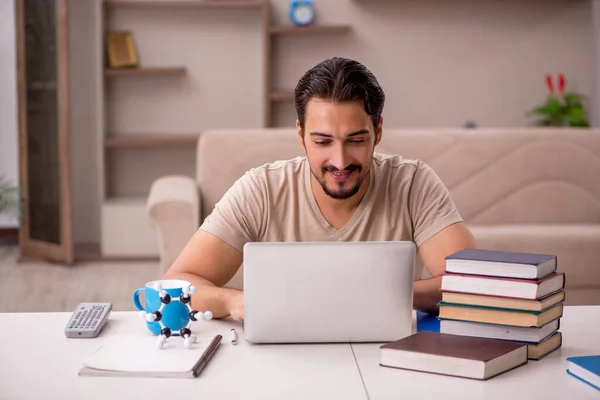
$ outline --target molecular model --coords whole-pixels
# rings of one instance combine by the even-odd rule
[[[158,310],[151,312],[142,311],[141,314],[148,322],[159,322],[161,329],[157,344],[159,349],[164,348],[165,343],[172,334],[171,328],[165,326],[162,320],[163,312],[164,307],[174,301],[178,301],[187,306],[189,313],[189,320],[186,326],[179,330],[179,334],[184,340],[184,346],[189,349],[195,343],[197,338],[191,331],[190,327],[192,322],[200,319],[211,320],[213,316],[211,312],[207,311],[203,313],[192,309],[190,304],[191,300],[191,295],[195,293],[196,289],[194,286],[188,285],[182,288],[183,293],[177,298],[172,298],[170,294],[163,290],[160,282],[156,282],[154,288],[159,294],[161,302],[161,306]]]

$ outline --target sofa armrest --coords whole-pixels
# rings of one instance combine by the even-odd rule
[[[199,220],[200,200],[196,183],[191,177],[176,175],[170,175],[155,180],[151,186],[147,202],[147,212],[149,217],[150,225],[156,230],[158,239],[161,275],[167,270],[177,257],[199,226]]]

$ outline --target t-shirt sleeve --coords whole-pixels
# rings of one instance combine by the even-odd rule
[[[266,185],[255,170],[251,170],[246,173],[233,184],[215,206],[211,214],[206,217],[199,229],[203,230],[216,236],[241,252],[246,243],[257,241],[262,236],[262,232],[265,225],[264,219],[266,215],[265,209],[266,203]]]
[[[451,224],[463,221],[463,220],[447,188],[432,168],[425,163],[419,162],[417,169],[413,178],[409,196],[409,206],[413,227],[413,238],[418,247],[432,236]]]

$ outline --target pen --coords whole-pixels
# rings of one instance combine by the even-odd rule
[[[235,345],[237,344],[237,333],[234,328],[231,328],[230,333],[231,331],[231,342],[234,346]]]
[[[204,354],[192,368],[192,372],[194,377],[198,377],[211,358],[219,347],[222,339],[222,335],[216,335],[210,343],[206,350]]]

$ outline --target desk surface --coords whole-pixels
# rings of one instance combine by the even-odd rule
[[[0,314],[0,399],[47,399],[50,393],[56,399],[120,399],[131,393],[127,398],[158,399],[162,400],[194,398],[215,399],[276,399],[339,398],[364,400],[366,396],[350,345],[279,345],[257,346],[244,341],[241,324],[226,320],[198,321],[193,329],[197,336],[223,334],[223,343],[197,379],[161,379],[118,377],[77,376],[79,366],[100,344],[102,339],[113,333],[132,333],[151,336],[138,312],[112,312],[107,323],[98,337],[93,339],[67,339],[63,331],[71,313],[28,313]],[[232,326],[238,331],[238,345],[231,345],[229,333]],[[161,350],[150,348],[148,352]]]
[[[600,354],[600,307],[566,307],[561,327],[564,336],[562,349],[540,361],[530,361],[527,365],[484,382],[379,367],[379,344],[253,345],[244,341],[242,326],[232,321],[218,320],[199,322],[194,331],[201,335],[223,334],[224,338],[220,348],[198,379],[158,379],[111,377],[81,377],[76,374],[79,366],[100,344],[103,338],[116,332],[150,335],[137,312],[113,312],[101,335],[94,339],[67,339],[62,332],[71,313],[0,313],[0,397],[10,399],[42,399],[51,398],[69,399],[122,398],[126,395],[148,399],[183,398],[190,395],[195,398],[326,399],[340,398],[349,399],[426,398],[491,398],[495,399],[518,398],[599,398],[598,391],[565,374],[567,356]],[[233,347],[229,340],[229,330],[233,326],[239,332],[239,344]]]
[[[371,399],[397,399],[401,398],[412,399],[422,398],[427,399],[580,399],[600,399],[600,392],[570,376],[565,372],[568,367],[566,357],[595,354],[600,354],[600,306],[588,307],[566,307],[559,329],[563,334],[563,343],[561,348],[538,362],[531,360],[525,365],[486,381],[480,381],[386,368],[378,365],[380,355],[378,344],[356,344],[352,345],[361,374]]]

